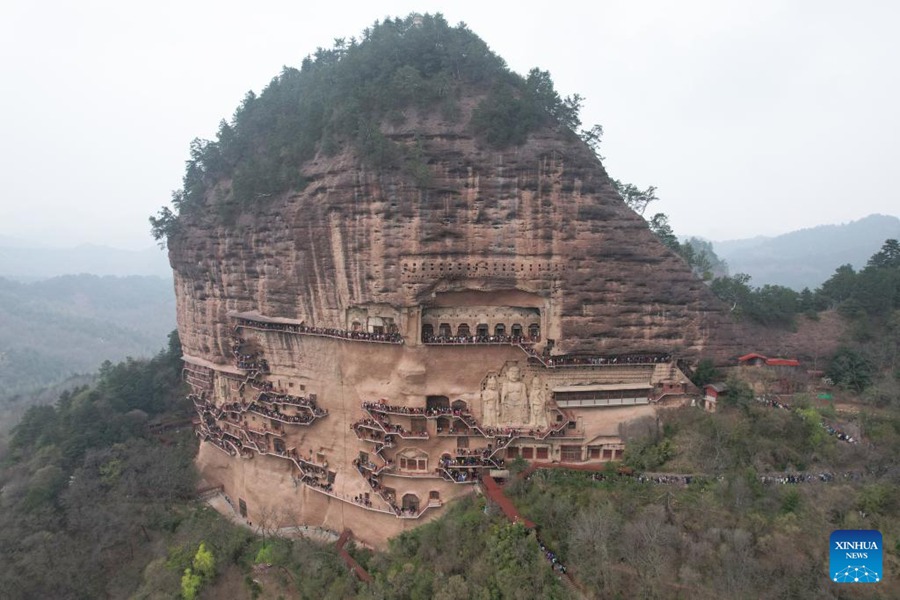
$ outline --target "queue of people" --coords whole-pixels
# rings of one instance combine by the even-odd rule
[[[852,444],[858,443],[860,441],[849,433],[822,421],[822,426],[828,434],[836,438],[840,441]],[[780,401],[774,396],[763,395],[756,398],[757,402],[765,406],[786,410],[794,410],[790,404]]]
[[[538,340],[523,336],[499,335],[452,336],[450,335],[423,335],[422,340],[423,344],[470,344],[474,345],[495,344],[508,344],[515,345],[530,344]]]
[[[261,392],[257,398],[259,401],[266,402],[270,404],[281,404],[310,409],[314,416],[321,417],[327,415],[328,410],[318,407],[316,400],[316,395],[311,394],[307,397],[295,396],[283,393],[274,394],[266,392]]]
[[[530,358],[536,359],[548,368],[561,367],[596,366],[627,365],[650,365],[671,362],[672,358],[670,354],[627,354],[607,356],[560,356],[540,355],[531,349],[529,353]]]
[[[280,331],[288,333],[303,334],[349,340],[382,343],[403,344],[403,339],[398,332],[382,333],[348,330],[333,328],[311,327],[304,324],[276,323],[260,320],[254,320],[243,317],[238,319],[235,328],[246,327],[271,331]]]

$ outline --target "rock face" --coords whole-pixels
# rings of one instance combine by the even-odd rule
[[[299,319],[315,325],[350,329],[353,311],[373,315],[383,308],[392,312],[406,339],[419,337],[418,309],[441,305],[438,296],[475,290],[493,295],[514,291],[531,296],[545,311],[544,338],[554,339],[556,353],[672,351],[686,357],[731,353],[730,321],[722,318],[723,308],[678,256],[659,243],[642,220],[621,201],[602,167],[587,147],[561,133],[546,130],[522,147],[503,152],[480,149],[460,118],[459,124],[419,118],[388,134],[397,141],[411,140],[415,132],[429,131],[425,144],[432,181],[425,190],[397,173],[379,174],[362,168],[350,150],[334,158],[316,160],[304,170],[311,183],[302,192],[272,200],[253,216],[243,215],[237,227],[216,226],[213,219],[196,218],[169,242],[178,298],[179,327],[186,353],[215,360],[228,353],[228,311],[257,311],[267,316]]]
[[[620,424],[654,414],[658,406],[687,402],[694,390],[674,361],[703,355],[723,358],[743,351],[726,311],[682,261],[655,238],[643,220],[621,201],[598,159],[569,132],[546,128],[531,135],[525,145],[502,151],[482,147],[468,126],[474,96],[453,120],[409,110],[402,125],[383,124],[382,133],[397,144],[417,144],[426,158],[427,177],[414,179],[398,170],[368,170],[349,145],[328,158],[322,155],[302,167],[308,184],[302,191],[271,198],[227,227],[217,217],[217,194],[209,194],[207,209],[183,216],[169,243],[177,296],[178,326],[195,403],[201,418],[199,466],[209,484],[221,485],[234,506],[255,523],[310,524],[337,530],[349,527],[365,541],[379,546],[389,536],[440,513],[444,502],[467,492],[480,476],[503,471],[504,461],[517,456],[537,461],[600,462],[621,456]]]

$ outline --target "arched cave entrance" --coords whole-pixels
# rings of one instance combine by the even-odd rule
[[[514,337],[522,337],[523,331],[522,325],[517,323],[512,325],[511,330],[511,335]]]
[[[447,396],[433,395],[426,397],[426,409],[439,411],[449,409],[450,407],[449,399]]]
[[[468,324],[463,323],[458,326],[457,335],[461,337],[467,337],[471,336],[470,331]]]
[[[531,324],[529,327],[529,337],[534,341],[539,341],[540,337],[540,326],[537,324]]]
[[[506,332],[506,328],[504,323],[499,323],[495,325],[494,334],[496,336],[504,336]]]
[[[403,495],[402,502],[402,509],[407,512],[414,514],[418,514],[419,510],[419,499],[416,495],[411,493],[408,493]]]
[[[489,328],[488,324],[484,323],[479,323],[476,328],[476,335],[480,337],[487,337],[489,334]]]
[[[425,342],[429,341],[430,339],[434,337],[434,330],[433,325],[429,324],[423,324],[422,329],[422,341]]]
[[[449,337],[453,334],[450,326],[448,323],[441,323],[439,326],[439,337]]]

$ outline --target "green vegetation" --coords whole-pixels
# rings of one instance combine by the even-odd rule
[[[799,293],[787,287],[772,285],[754,288],[749,285],[750,277],[744,274],[716,278],[711,284],[711,290],[721,299],[732,306],[732,312],[739,316],[744,316],[764,325],[792,328],[796,316],[802,313],[817,319],[817,313],[827,308],[835,308],[854,323],[855,336],[860,342],[873,336],[873,327],[884,326],[892,330],[896,312],[900,307],[900,260],[897,240],[888,239],[878,253],[872,256],[867,266],[857,273],[850,265],[843,265],[836,270],[833,276],[814,292],[805,289]]]
[[[669,223],[668,216],[664,213],[656,213],[647,221],[650,229],[665,246],[682,257],[695,274],[706,281],[716,276],[727,274],[727,265],[716,255],[710,242],[693,237],[681,243]],[[650,186],[643,190],[633,184],[623,182],[619,180],[612,180],[612,184],[624,202],[642,218],[650,204],[659,200],[656,194],[656,186]],[[582,138],[590,144],[588,132],[582,132]],[[597,142],[603,130],[598,125],[599,130]],[[592,145],[596,154],[598,149]]]
[[[541,127],[558,124],[572,132],[577,132],[581,124],[579,113],[582,99],[578,94],[562,99],[555,90],[549,72],[535,68],[530,71],[523,85],[513,76],[509,76],[495,85],[489,94],[477,107],[472,118],[473,127],[491,145],[498,148],[524,144],[529,133]],[[599,132],[591,130],[596,136],[599,144]]]
[[[577,132],[581,99],[578,95],[562,99],[555,90],[549,73],[534,68],[525,79],[509,70],[501,58],[463,24],[452,27],[438,14],[384,20],[363,31],[361,39],[336,39],[332,49],[319,49],[297,69],[287,67],[258,95],[249,91],[230,121],[222,121],[215,140],[193,140],[181,189],[172,195],[173,210],[165,207],[150,220],[154,236],[160,241],[177,232],[179,215],[198,210],[212,200],[220,217],[228,221],[277,195],[305,187],[302,166],[318,154],[330,156],[350,146],[367,166],[376,169],[399,169],[411,175],[419,186],[428,184],[421,144],[408,145],[392,141],[381,131],[384,124],[405,122],[409,112],[429,110],[448,118],[459,118],[461,94],[484,94],[484,99],[474,112],[471,125],[484,142],[496,148],[523,143],[529,133],[540,127],[555,125]],[[599,144],[599,129],[585,133],[586,139]]]
[[[885,568],[892,578],[900,564],[900,504],[896,500],[899,488],[891,466],[900,449],[900,416],[844,415],[846,427],[864,426],[871,445],[850,445],[826,434],[821,421],[835,419],[830,411],[807,407],[793,412],[740,401],[732,408],[722,405],[714,415],[691,407],[663,413],[658,427],[631,428],[626,464],[665,472],[696,474],[689,485],[642,483],[632,477],[618,475],[614,467],[594,479],[589,473],[560,470],[536,471],[527,481],[509,487],[520,511],[540,525],[542,538],[557,551],[591,598],[839,598],[841,590],[827,581],[828,535],[837,528],[879,529],[885,537]],[[763,484],[760,475],[785,472],[835,473],[834,481],[791,484]],[[889,598],[894,593],[890,586],[868,589],[866,598]]]
[[[306,540],[288,540],[268,534],[259,539],[245,528],[234,526],[194,500],[196,477],[192,462],[197,442],[184,423],[191,413],[180,381],[180,344],[173,332],[168,349],[151,360],[103,365],[95,385],[64,392],[55,405],[31,407],[16,428],[0,472],[0,554],[0,586],[9,597],[79,598],[114,597],[152,598],[257,597],[265,590],[290,597],[354,598],[559,598],[566,597],[538,549],[534,533],[510,523],[472,498],[454,504],[445,517],[394,539],[386,553],[351,550],[376,578],[372,586],[360,586],[332,548]],[[153,424],[180,422],[182,428],[153,435]],[[250,574],[253,564],[264,563],[266,575]],[[234,579],[245,580],[242,590],[233,588]]]
[[[263,545],[248,530],[232,525],[194,500],[197,481],[192,462],[198,444],[187,424],[192,414],[180,382],[181,350],[177,335],[172,334],[167,350],[151,360],[104,364],[94,385],[64,392],[55,405],[30,407],[15,430],[0,470],[0,587],[5,598],[115,598],[234,597],[234,589],[218,589],[232,572],[247,572]],[[296,579],[301,596],[340,599],[355,596],[356,584],[332,548],[308,541],[268,540],[278,550],[270,554],[279,561],[279,576],[270,578],[274,587]],[[180,428],[153,435],[154,424],[181,422]]]
[[[658,200],[656,193],[657,188],[654,186],[650,186],[646,189],[642,190],[633,184],[627,183],[614,179],[612,183],[619,195],[628,206],[638,214],[643,216],[650,204]]]
[[[392,539],[388,552],[371,556],[366,565],[375,578],[372,588],[363,593],[362,597],[457,600],[503,598],[562,598],[567,597],[541,553],[534,534],[518,524],[511,524],[493,510],[487,510],[482,500],[464,499],[454,504],[444,517]]]
[[[0,474],[0,540],[2,589],[11,597],[79,597],[190,598],[218,597],[427,598],[569,598],[540,553],[535,533],[504,519],[494,507],[472,497],[452,504],[442,518],[396,537],[384,553],[348,549],[375,578],[370,586],[356,581],[331,547],[304,540],[284,540],[267,530],[262,538],[231,524],[193,499],[197,479],[191,462],[198,442],[186,429],[153,435],[150,424],[181,420],[190,414],[178,380],[180,347],[174,334],[167,350],[151,360],[103,365],[95,385],[63,393],[55,405],[30,408],[15,431]],[[815,407],[798,396],[794,412],[759,405],[745,383],[732,379],[716,414],[686,407],[630,424],[620,432],[627,441],[626,464],[640,470],[701,474],[689,486],[646,484],[610,468],[598,482],[585,473],[543,470],[506,487],[524,515],[538,523],[541,539],[560,556],[589,597],[761,597],[834,598],[838,595],[825,578],[828,533],[835,528],[877,528],[886,536],[886,568],[895,571],[900,560],[900,507],[895,462],[900,450],[900,416],[888,410],[840,415],[831,407]],[[836,473],[835,481],[782,486],[761,483],[763,473]],[[847,444],[826,433],[825,422],[861,431],[865,444]],[[520,474],[523,460],[511,465]],[[872,597],[887,597],[876,588]]]

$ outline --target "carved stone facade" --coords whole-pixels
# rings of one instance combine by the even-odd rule
[[[700,356],[729,357],[741,345],[737,329],[721,306],[678,256],[659,243],[639,216],[625,206],[590,149],[553,128],[532,132],[527,145],[502,151],[485,150],[467,127],[474,100],[452,124],[437,115],[411,114],[406,125],[385,125],[384,133],[397,145],[419,138],[432,179],[427,191],[398,171],[369,171],[349,145],[336,155],[302,165],[306,189],[267,200],[233,224],[222,223],[213,193],[205,206],[179,217],[179,228],[168,241],[177,298],[178,327],[199,422],[199,469],[208,485],[218,485],[254,521],[278,507],[294,521],[339,530],[349,526],[364,541],[381,546],[388,537],[441,513],[445,502],[472,491],[471,485],[515,456],[542,461],[600,462],[621,457],[620,424],[655,413],[658,406],[685,402],[694,391],[676,362]]]

